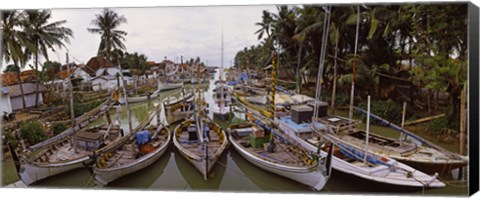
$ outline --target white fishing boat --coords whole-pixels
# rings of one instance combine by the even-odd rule
[[[364,161],[364,150],[358,147],[353,146],[347,141],[343,141],[337,137],[328,135],[326,126],[320,123],[313,124],[311,123],[305,123],[297,124],[289,117],[283,117],[276,120],[276,122],[283,133],[294,139],[306,148],[311,152],[318,153],[323,157],[327,156],[328,149],[322,148],[322,144],[327,140],[335,143],[335,147],[332,158],[332,166],[335,170],[362,178],[367,180],[392,185],[415,187],[444,187],[445,185],[434,176],[430,176],[391,158],[385,157],[369,152],[367,162]]]
[[[238,153],[248,161],[258,167],[262,169],[273,173],[293,180],[311,187],[316,190],[322,190],[330,177],[330,160],[329,158],[321,163],[313,158],[305,152],[301,145],[299,145],[286,136],[269,128],[266,124],[259,125],[259,120],[252,119],[256,122],[251,122],[240,124],[231,125],[228,130],[230,142]],[[269,145],[274,145],[273,149],[269,150]],[[264,133],[271,133],[271,136]]]
[[[158,117],[157,124],[146,128],[145,124],[140,124],[134,132],[129,134],[122,138],[122,140],[118,142],[116,147],[111,148],[98,158],[93,169],[95,179],[97,184],[106,185],[115,180],[126,175],[136,172],[150,165],[159,159],[164,154],[168,147],[171,138],[171,134],[167,127],[161,124],[160,123],[160,119]],[[151,119],[147,122],[150,123]]]
[[[147,101],[151,99],[158,98],[156,97],[160,96],[160,91],[162,91],[161,89],[157,89],[157,90],[150,94],[147,94],[139,96],[131,97],[127,97],[128,102],[131,103],[137,103]],[[125,100],[124,97],[120,97],[119,99],[119,103],[121,104],[125,104]]]
[[[55,175],[86,166],[94,161],[93,158],[98,152],[97,150],[114,143],[120,138],[123,133],[118,122],[116,121],[107,125],[98,127],[94,127],[87,129],[83,129],[71,136],[69,136],[44,146],[45,148],[34,155],[30,154],[17,156],[15,152],[11,152],[18,164],[17,168],[19,177],[25,184],[30,185],[38,181]]]
[[[214,101],[214,104],[212,108],[213,115],[223,120],[228,120],[230,116],[231,112],[230,111],[230,106],[232,102],[231,93],[231,88],[227,86],[225,81],[223,78],[223,72],[224,74],[223,67],[223,31],[222,34],[222,47],[221,66],[219,75],[219,79],[215,82],[215,87],[213,90],[212,97]]]
[[[161,91],[170,90],[180,88],[185,84],[181,81],[174,81],[162,80],[158,80],[158,89]]]
[[[426,171],[430,173],[444,173],[453,169],[465,166],[469,163],[466,160],[449,155],[431,147],[415,144],[413,141],[396,139],[382,136],[371,131],[368,136],[369,148],[369,152],[395,159]],[[366,140],[367,135],[366,131],[355,128],[350,129],[346,128],[342,129],[338,129],[338,127],[334,127],[338,122],[342,122],[345,118],[337,116],[332,116],[321,119],[323,123],[327,124],[337,130],[332,130],[336,136],[343,140],[355,145],[360,146],[364,145]]]
[[[173,64],[168,64],[165,69],[165,76],[157,78],[158,90],[161,91],[169,90],[174,89],[181,88],[184,84],[182,80],[180,78],[178,74],[178,66],[176,66]]]
[[[168,99],[164,101],[164,110],[166,118],[168,124],[173,124],[184,120],[191,117],[193,115],[194,111],[193,93],[189,93],[187,94],[182,94],[182,96],[178,98],[172,99],[166,98]],[[202,108],[204,113],[208,113],[208,103],[204,102],[203,101]]]

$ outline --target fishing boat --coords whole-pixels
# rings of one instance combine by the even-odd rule
[[[215,104],[212,109],[214,117],[218,117],[222,120],[228,120],[230,116],[230,106],[232,101],[231,96],[231,89],[226,85],[226,81],[223,78],[223,72],[224,74],[223,67],[223,31],[222,33],[222,43],[221,47],[222,49],[221,62],[221,66],[219,76],[219,80],[216,81],[215,84],[216,87],[213,90],[212,97],[214,101]]]
[[[137,103],[147,101],[151,99],[157,98],[160,94],[161,89],[157,89],[152,93],[151,94],[149,93],[143,94],[139,96],[129,97],[127,97],[128,102],[131,103]],[[120,97],[119,99],[119,103],[121,104],[125,104],[125,100],[124,97]]]
[[[230,96],[231,90],[228,86],[226,86],[224,81],[219,81],[215,82],[216,86],[213,92],[213,98],[215,105],[213,105],[212,111],[214,116],[219,118],[223,120],[228,120],[231,112],[230,111],[230,106],[232,102],[231,95]]]
[[[275,121],[281,131],[312,152],[318,153],[323,157],[327,156],[329,149],[321,146],[327,142],[334,142],[336,146],[333,153],[332,160],[332,166],[335,170],[362,178],[366,180],[397,186],[420,187],[443,187],[446,185],[433,176],[428,175],[413,168],[388,157],[381,156],[371,152],[366,153],[368,156],[367,161],[364,161],[365,150],[359,147],[353,146],[349,142],[328,134],[326,126],[320,123],[303,122],[299,124],[294,122],[290,117],[281,117]],[[348,124],[348,121],[343,122]]]
[[[273,173],[293,180],[311,187],[316,190],[322,190],[330,177],[330,170],[329,159],[321,163],[312,156],[307,154],[302,147],[300,147],[290,138],[274,130],[264,123],[247,113],[252,122],[230,125],[228,129],[229,139],[236,151],[249,162],[262,169]],[[270,147],[271,144],[275,146]]]
[[[189,94],[183,95],[179,98],[164,101],[164,108],[166,119],[168,124],[173,124],[184,120],[191,117],[193,115],[194,111],[194,107],[193,94],[191,93],[187,93]],[[204,102],[203,101],[202,108],[204,113],[208,113],[208,103]]]
[[[106,185],[119,178],[143,169],[155,162],[164,154],[168,147],[171,138],[171,134],[168,128],[162,124],[160,124],[159,114],[157,114],[157,124],[148,127],[146,123],[150,123],[152,119],[148,119],[148,121],[140,124],[135,130],[135,132],[129,133],[118,142],[116,146],[111,148],[98,158],[94,167],[93,170],[96,183],[102,185]]]
[[[178,65],[177,67],[172,64],[170,65],[169,63],[165,69],[165,76],[157,78],[158,88],[159,91],[171,90],[174,89],[181,88],[184,84],[177,74],[178,69]]]
[[[376,154],[389,157],[394,159],[411,165],[429,173],[443,173],[448,172],[456,168],[464,167],[468,164],[467,160],[455,156],[455,155],[447,153],[431,147],[419,144],[416,144],[414,140],[408,140],[396,139],[383,136],[371,131],[368,135],[369,151]],[[329,126],[333,129],[332,132],[341,139],[355,145],[360,146],[364,145],[367,137],[367,132],[356,127],[353,128],[339,127],[338,124],[345,123],[345,118],[338,116],[332,116],[321,119],[321,121]]]
[[[227,148],[228,142],[225,132],[220,126],[212,121],[208,116],[205,116],[198,110],[196,108],[192,118],[186,120],[181,123],[175,128],[173,141],[175,146],[181,154],[201,172],[206,181],[208,178],[208,174],[226,148]],[[197,100],[197,103],[194,108],[198,107],[201,100]]]
[[[44,146],[45,149],[41,149],[35,154],[23,154],[18,157],[14,151],[12,155],[18,166],[16,167],[20,178],[25,184],[30,185],[38,181],[55,175],[86,166],[94,161],[94,157],[96,153],[100,153],[97,150],[114,143],[119,140],[123,132],[117,120],[115,121],[100,127],[85,128],[75,133],[75,134],[56,141]]]

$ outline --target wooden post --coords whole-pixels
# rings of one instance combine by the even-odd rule
[[[369,141],[369,137],[370,115],[370,95],[368,95],[367,104],[367,114],[366,131],[366,141],[365,148],[364,161],[364,165],[367,165],[368,148]]]
[[[467,89],[466,82],[462,91],[460,101],[461,99],[460,106],[460,155],[464,156],[466,153],[466,147],[465,143],[466,137],[466,126],[467,122],[466,111],[466,93],[466,87]],[[458,178],[463,180],[463,176],[466,175],[462,172],[465,170],[462,166],[462,168],[460,168]]]
[[[404,102],[403,105],[402,118],[401,127],[403,130],[405,122],[406,108],[406,102]],[[402,144],[405,137],[404,137],[405,135],[402,131],[400,134],[400,144]]]

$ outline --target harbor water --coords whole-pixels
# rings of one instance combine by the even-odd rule
[[[203,177],[194,166],[181,156],[171,143],[164,156],[147,168],[121,178],[104,187],[97,186],[90,171],[85,168],[71,171],[42,180],[31,186],[38,188],[68,188],[91,189],[134,189],[143,190],[206,191],[253,192],[270,192],[319,193],[340,194],[344,193],[353,194],[377,193],[388,194],[416,194],[462,196],[467,196],[468,186],[452,179],[450,175],[442,176],[447,184],[446,188],[433,189],[409,188],[387,185],[366,180],[338,171],[334,171],[325,188],[320,192],[315,192],[307,186],[260,169],[253,165],[243,158],[230,146],[212,169],[207,181],[204,181]],[[180,95],[181,90],[174,90],[161,93],[160,97],[154,100],[130,105],[133,127],[145,119],[151,111],[167,97]],[[209,82],[200,86],[206,90],[203,94],[212,107],[213,103],[211,95],[214,84],[219,72]],[[128,117],[124,106],[119,116],[123,130],[128,131]],[[7,185],[7,187],[25,187],[21,180]],[[375,127],[376,131],[381,132],[392,133],[391,129],[384,127]],[[244,119],[244,115],[236,111],[234,119],[239,120]],[[229,121],[214,120],[224,127],[228,125]],[[13,167],[11,160],[6,160],[3,165],[9,167]],[[101,124],[104,119],[100,119],[96,124]],[[116,110],[111,110],[110,114],[114,115]],[[213,117],[211,110],[209,114]],[[174,126],[170,126],[172,131]],[[14,172],[14,168],[9,170]]]

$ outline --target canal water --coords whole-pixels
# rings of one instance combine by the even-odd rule
[[[447,182],[447,187],[438,189],[407,188],[376,183],[337,171],[333,172],[331,178],[322,192],[315,192],[309,187],[258,168],[244,159],[231,147],[227,149],[213,168],[207,182],[192,164],[182,157],[172,144],[167,151],[160,159],[150,166],[138,172],[123,177],[104,187],[96,186],[91,173],[86,169],[78,169],[45,179],[33,185],[33,187],[50,188],[111,189],[165,190],[210,191],[249,192],[272,192],[319,193],[340,194],[344,193],[353,194],[377,193],[386,194],[414,194],[467,196],[468,188],[455,182]],[[130,105],[133,128],[145,119],[152,110],[166,97],[175,97],[181,94],[180,90],[162,92],[160,97],[153,101]],[[211,95],[214,85],[213,77],[208,84],[200,85],[205,89],[204,96],[212,107],[213,103]],[[125,107],[123,107],[119,117],[124,130],[128,132],[128,118]],[[244,115],[236,111],[234,120],[244,120]],[[8,186],[23,187],[22,183],[19,181]],[[216,120],[223,128],[230,123]],[[380,131],[391,131],[385,127],[375,127]],[[110,114],[115,115],[115,110],[111,110]],[[452,178],[447,174],[444,178]],[[101,120],[94,124],[101,124]],[[212,112],[208,112],[212,118]],[[215,76],[216,80],[219,72]],[[174,125],[169,127],[173,129]]]

